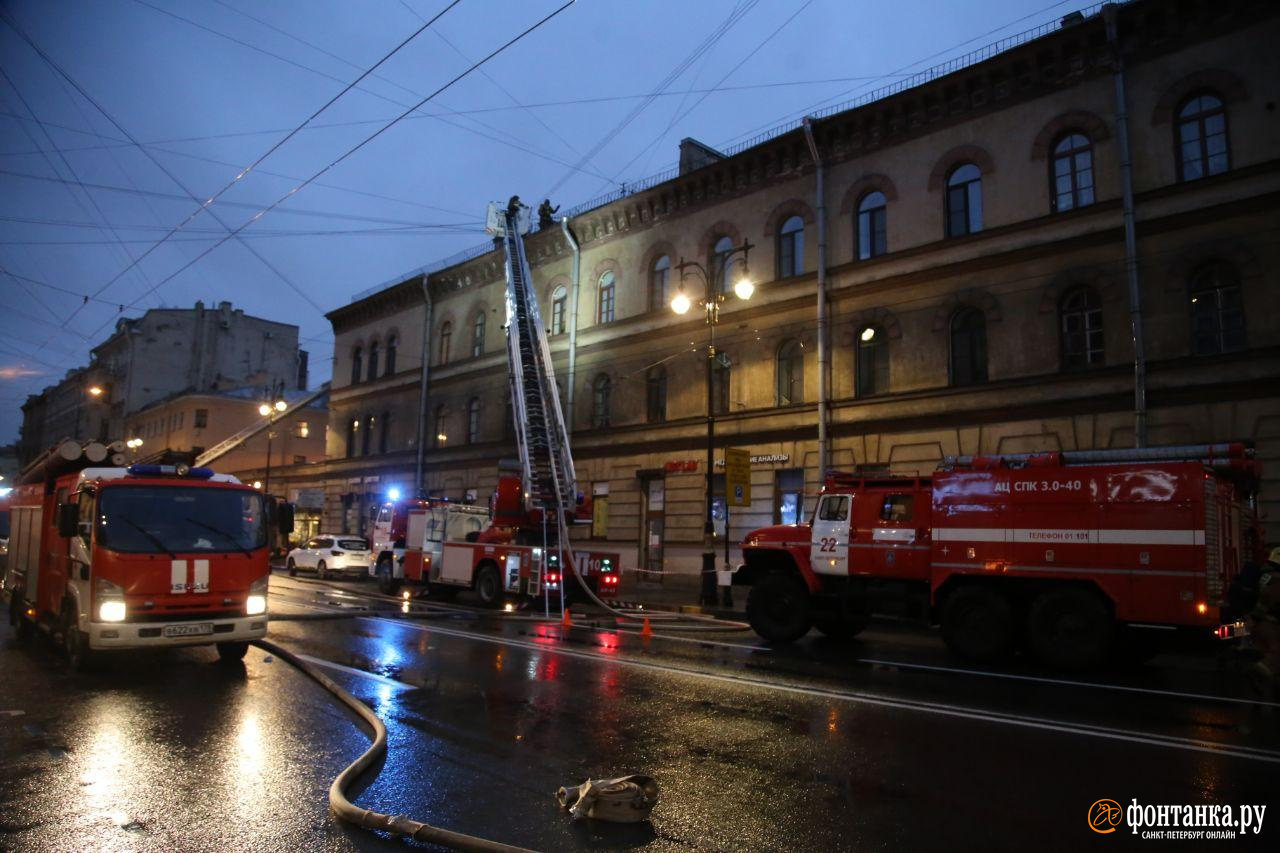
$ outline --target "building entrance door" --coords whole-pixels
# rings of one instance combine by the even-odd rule
[[[665,479],[661,477],[652,477],[643,481],[642,522],[640,558],[640,580],[651,582],[663,582],[664,557],[663,552],[665,508]]]

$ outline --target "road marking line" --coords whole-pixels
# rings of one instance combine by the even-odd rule
[[[799,695],[829,699],[990,723],[1191,751],[1280,764],[1280,752],[1217,743],[1207,741],[1078,723],[1066,723],[1045,718],[1022,716],[940,703],[892,698],[859,692],[787,684],[734,674],[712,673],[690,668],[642,661],[626,657],[547,646],[511,638],[499,638],[436,626],[425,626],[370,616],[361,618],[429,633],[433,631],[444,635],[605,663],[611,663],[651,671],[677,674],[745,687],[754,687]]]
[[[954,673],[1068,686],[1168,696],[1201,700],[1271,707],[1280,707],[1280,702],[1273,702],[1243,698],[1129,686],[1086,682],[1072,680],[968,669],[874,659],[855,659],[857,663],[912,669]]]
[[[402,690],[417,690],[415,686],[384,676],[324,659],[294,652],[295,656],[312,664],[340,671],[396,687]]]

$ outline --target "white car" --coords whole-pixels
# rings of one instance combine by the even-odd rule
[[[324,579],[332,575],[351,574],[361,579],[367,576],[371,555],[368,543],[364,538],[358,536],[321,534],[289,552],[286,565],[290,576],[296,576],[300,570],[315,570],[319,578]]]

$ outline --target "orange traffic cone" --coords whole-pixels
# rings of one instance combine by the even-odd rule
[[[572,624],[570,612],[568,608],[565,608],[563,612],[561,625],[565,628],[571,628]]]
[[[652,637],[653,633],[649,618],[647,616],[643,621],[643,625],[640,634],[643,638],[647,638]]]

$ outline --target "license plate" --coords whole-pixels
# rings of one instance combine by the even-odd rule
[[[210,623],[201,623],[197,624],[173,625],[164,627],[162,633],[164,637],[179,637],[209,635],[213,633],[213,625]]]

